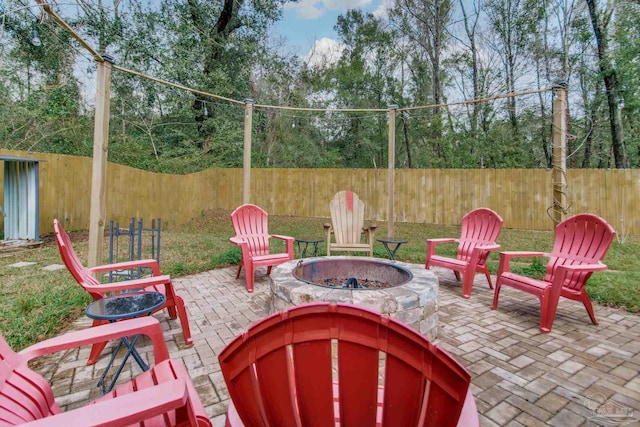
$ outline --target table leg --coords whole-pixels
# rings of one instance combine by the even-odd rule
[[[402,244],[402,243],[392,243],[393,246],[395,244],[395,248],[391,249],[388,247],[389,243],[387,242],[383,242],[383,244],[387,252],[390,259],[391,260],[395,260],[395,255],[398,249]]]
[[[101,387],[103,394],[110,392],[113,388],[129,357],[131,355],[138,364],[142,371],[147,371],[149,368],[135,348],[135,346],[139,338],[139,335],[135,335],[131,341],[126,337],[121,338],[110,359],[97,385],[99,387]],[[107,374],[113,365],[115,359],[123,344],[128,349],[108,388],[105,387],[105,379]]]

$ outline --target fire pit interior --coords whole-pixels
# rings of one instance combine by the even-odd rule
[[[396,264],[381,262],[376,260],[356,258],[348,259],[337,262],[330,258],[314,259],[305,262],[300,260],[293,271],[293,276],[309,284],[334,288],[351,289],[377,289],[398,286],[406,283],[412,279],[413,275],[409,270]]]
[[[437,337],[437,309],[438,281],[436,276],[422,265],[413,264],[368,257],[334,256],[295,260],[273,267],[271,274],[271,313],[285,310],[293,306],[316,302],[330,302],[351,304],[364,307],[392,317],[412,327],[431,339]]]

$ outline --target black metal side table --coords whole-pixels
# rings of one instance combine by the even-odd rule
[[[309,238],[296,238],[295,241],[297,246],[300,253],[300,257],[303,258],[307,256],[307,252],[312,250],[313,251],[309,256],[317,257],[318,249],[318,244],[325,239]],[[311,245],[311,248],[308,246]]]
[[[149,315],[155,310],[165,304],[166,298],[164,294],[157,292],[144,292],[125,293],[97,300],[90,304],[85,310],[86,315],[92,319],[101,320],[106,320],[110,322]],[[111,392],[129,357],[132,356],[142,370],[146,372],[149,368],[135,347],[140,335],[136,335],[131,339],[123,336],[114,350],[97,386],[101,388],[103,393]],[[105,387],[105,378],[112,366],[117,354],[124,344],[127,351],[110,384],[109,387]]]
[[[390,260],[395,260],[395,255],[398,249],[402,244],[407,243],[407,240],[398,240],[390,237],[385,239],[380,238],[376,239],[378,242],[382,243],[388,254]]]

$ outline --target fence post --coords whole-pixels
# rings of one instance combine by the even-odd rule
[[[388,230],[387,235],[390,239],[394,237],[394,190],[395,168],[395,133],[396,114],[398,107],[398,105],[393,104],[388,106],[388,133],[389,131],[388,140],[388,203],[387,216]]]
[[[102,55],[103,61],[98,63],[97,70],[96,104],[95,109],[93,156],[89,229],[88,267],[93,267],[101,264],[106,211],[106,181],[108,146],[110,99],[111,66],[113,59],[106,55]]]
[[[251,184],[250,180],[251,168],[251,151],[252,125],[253,99],[248,98],[244,100],[245,104],[244,133],[243,165],[243,204],[247,204],[250,203],[250,194]]]
[[[553,157],[552,162],[553,169],[552,173],[553,185],[553,206],[552,219],[556,225],[563,220],[567,212],[567,207],[566,192],[567,188],[566,165],[567,116],[566,112],[567,104],[567,82],[556,82],[553,87],[554,93],[552,143],[553,141],[552,154]]]

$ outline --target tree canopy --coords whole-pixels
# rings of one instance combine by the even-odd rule
[[[421,168],[545,168],[551,165],[552,92],[545,92],[469,104],[453,104],[457,101],[489,98],[502,94],[548,88],[563,80],[568,86],[569,166],[587,168],[640,167],[640,45],[635,41],[640,30],[640,5],[636,2],[604,2],[600,0],[464,0],[396,0],[384,14],[370,14],[357,9],[346,11],[334,22],[338,48],[333,52],[317,50],[304,57],[285,52],[286,40],[270,39],[270,29],[281,17],[286,0],[163,0],[156,2],[101,0],[56,6],[55,11],[100,53],[109,53],[121,67],[222,97],[255,101],[252,162],[255,167],[307,167],[378,168],[387,166],[388,108],[426,106],[397,113],[396,134],[396,167]],[[39,8],[22,0],[0,8],[0,145],[4,148],[91,156],[95,66],[87,52]],[[185,91],[117,70],[112,73],[109,155],[111,161],[160,172],[185,173],[212,167],[238,167],[242,166],[244,105]],[[34,30],[40,35],[40,45],[33,44]],[[275,109],[268,105],[301,109]],[[376,110],[347,112],[339,109]]]

